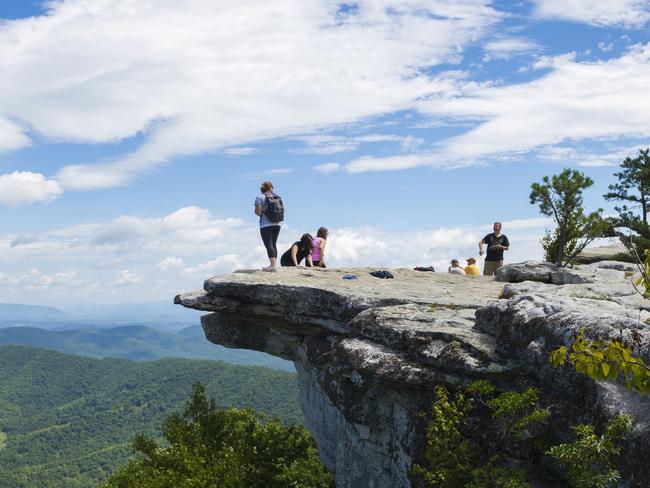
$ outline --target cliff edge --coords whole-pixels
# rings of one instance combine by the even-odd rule
[[[570,343],[578,330],[585,329],[588,337],[631,337],[634,329],[639,353],[650,362],[650,328],[644,322],[650,318],[650,303],[634,292],[629,278],[634,269],[630,264],[606,261],[566,270],[545,263],[529,262],[503,267],[496,279],[394,269],[394,279],[379,279],[369,275],[370,269],[327,269],[285,268],[276,273],[242,271],[206,280],[202,290],[176,296],[175,303],[210,313],[201,318],[207,339],[222,346],[258,350],[294,361],[298,375],[300,399],[307,426],[314,436],[324,463],[333,472],[338,487],[396,488],[412,486],[411,466],[421,458],[425,433],[418,413],[429,409],[435,384],[457,385],[487,378],[503,390],[532,385],[541,389],[543,401],[553,406],[559,430],[567,431],[567,426],[581,422],[601,423],[617,412],[628,412],[635,416],[635,426],[629,441],[629,459],[624,476],[631,486],[648,486],[650,471],[644,454],[650,452],[650,399],[628,392],[623,386],[595,382],[567,367],[555,369],[546,361],[551,350]],[[357,279],[342,279],[352,273]]]

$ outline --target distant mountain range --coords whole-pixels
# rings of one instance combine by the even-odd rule
[[[65,312],[56,308],[42,305],[34,305],[14,304],[0,303],[0,322],[11,321],[44,321],[48,320],[59,321],[72,320],[72,316]]]
[[[173,304],[170,300],[160,301],[138,302],[81,306],[63,310],[49,306],[17,304],[0,304],[0,328],[7,327],[29,326],[52,330],[57,330],[83,328],[98,328],[113,327],[117,325],[142,325],[162,330],[179,331],[191,325],[199,324],[199,319],[203,312],[187,309]]]
[[[257,365],[285,371],[294,371],[293,363],[259,352],[226,348],[208,342],[201,327],[197,325],[187,327],[179,331],[167,331],[145,326],[130,325],[106,328],[83,328],[56,330],[49,330],[38,327],[25,326],[0,328],[0,346],[4,345],[17,344],[52,349],[65,353],[100,358],[106,357],[139,360],[150,360],[168,357],[220,360],[235,364],[246,365]]]
[[[88,305],[69,308],[65,310],[69,315],[78,319],[104,320],[121,321],[146,321],[150,322],[157,321],[175,322],[184,321],[194,321],[204,313],[199,311],[188,309],[178,305],[173,304],[172,300],[166,300],[93,305]]]

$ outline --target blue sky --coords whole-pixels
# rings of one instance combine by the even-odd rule
[[[5,1],[0,4],[0,204],[2,210],[0,288],[5,301],[66,306],[77,302],[98,303],[167,298],[179,291],[199,287],[205,277],[237,268],[262,266],[265,260],[251,206],[262,180],[271,179],[287,205],[287,224],[279,239],[282,246],[324,224],[332,230],[328,265],[408,266],[433,264],[441,268],[451,259],[476,255],[476,242],[500,219],[512,243],[510,261],[541,257],[538,241],[548,224],[528,202],[529,184],[568,166],[582,170],[597,182],[585,195],[587,209],[613,207],[601,199],[622,159],[649,145],[650,3],[646,0],[425,1],[369,0],[356,2],[279,0],[227,2],[189,0],[182,9],[167,0],[61,0],[49,2]]]

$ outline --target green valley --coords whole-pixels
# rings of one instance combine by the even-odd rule
[[[249,407],[289,423],[302,421],[297,398],[297,387],[294,374],[260,367],[238,366],[215,361],[170,358],[153,361],[133,361],[121,359],[97,359],[66,355],[58,352],[23,346],[0,346],[0,486],[15,488],[71,488],[97,486],[119,465],[123,465],[131,454],[130,444],[137,433],[159,438],[162,422],[170,413],[182,411],[196,381],[205,385],[207,395],[223,406]]]

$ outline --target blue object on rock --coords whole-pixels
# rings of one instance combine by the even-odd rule
[[[358,276],[353,274],[347,274],[343,276],[342,279],[350,280],[354,280],[358,279]]]

